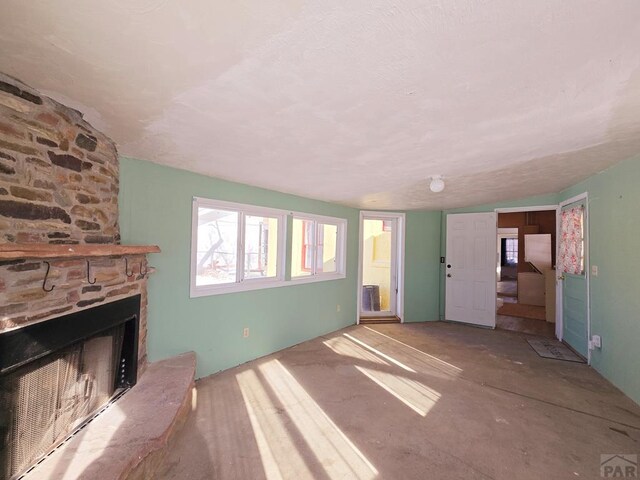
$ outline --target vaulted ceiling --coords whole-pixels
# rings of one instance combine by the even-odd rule
[[[636,0],[436,0],[233,0],[3,0],[0,4],[0,70],[83,112],[87,120],[117,141],[121,154],[248,184],[359,207],[379,209],[437,209],[492,202],[557,191],[640,151],[640,3]],[[446,190],[436,195],[428,190],[429,176],[443,174]]]

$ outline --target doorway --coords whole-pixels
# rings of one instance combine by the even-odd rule
[[[551,206],[516,209],[497,210],[497,216],[496,315],[496,328],[549,337],[553,337],[555,332],[555,273],[554,269],[556,253],[556,220],[557,206]]]
[[[359,309],[358,323],[398,323],[402,321],[403,301],[404,245],[404,214],[381,212],[361,212],[360,217],[359,281],[358,305]]]
[[[589,244],[588,197],[586,193],[556,205],[505,209],[497,209],[492,213],[450,214],[446,215],[446,256],[440,260],[445,262],[445,320],[514,331],[529,334],[558,338],[590,364],[591,344],[589,286],[591,270],[589,263]],[[499,304],[522,304],[537,311],[539,319],[529,319],[499,311]],[[502,281],[514,281],[512,273],[506,273],[507,279],[502,274],[502,258],[507,264],[526,266],[528,271],[516,271],[515,283],[506,289],[498,285]],[[525,220],[517,227],[498,223],[497,214],[519,214]],[[504,242],[504,253],[502,239],[515,238],[513,231],[500,231],[499,228],[517,228],[517,241]],[[550,218],[541,229],[543,215]],[[597,274],[597,267],[593,267],[593,275]],[[563,239],[570,239],[563,247]],[[504,297],[512,297],[506,303]]]

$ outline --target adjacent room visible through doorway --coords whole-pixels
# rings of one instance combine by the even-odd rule
[[[555,276],[556,236],[556,207],[541,207],[535,210],[498,212],[496,281],[497,303],[496,328],[553,337],[555,330]]]
[[[373,212],[361,212],[360,230],[361,234],[360,248],[359,317],[359,323],[400,323],[402,318],[402,292],[404,235],[403,234],[404,216],[401,214]]]

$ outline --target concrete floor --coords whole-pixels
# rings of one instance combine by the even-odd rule
[[[164,479],[422,479],[600,479],[600,454],[639,452],[640,408],[587,365],[540,358],[525,342],[526,334],[436,322],[432,323],[350,327],[204,379],[197,383],[197,405],[166,460]]]
[[[496,315],[496,329],[506,330],[551,338],[555,338],[555,324],[540,320],[523,318],[504,315]]]
[[[500,296],[512,297],[517,298],[517,280],[503,280],[497,282],[497,295]]]
[[[555,338],[555,323],[551,323],[541,320],[518,317],[496,314],[496,329],[500,329],[540,336]],[[513,297],[503,296],[497,295],[497,310],[501,307],[503,303],[517,303],[517,298]]]

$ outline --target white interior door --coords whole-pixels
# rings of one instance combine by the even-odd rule
[[[496,212],[488,213],[462,214],[447,214],[446,267],[446,288],[445,317],[448,320],[494,328],[496,315],[496,251]]]

